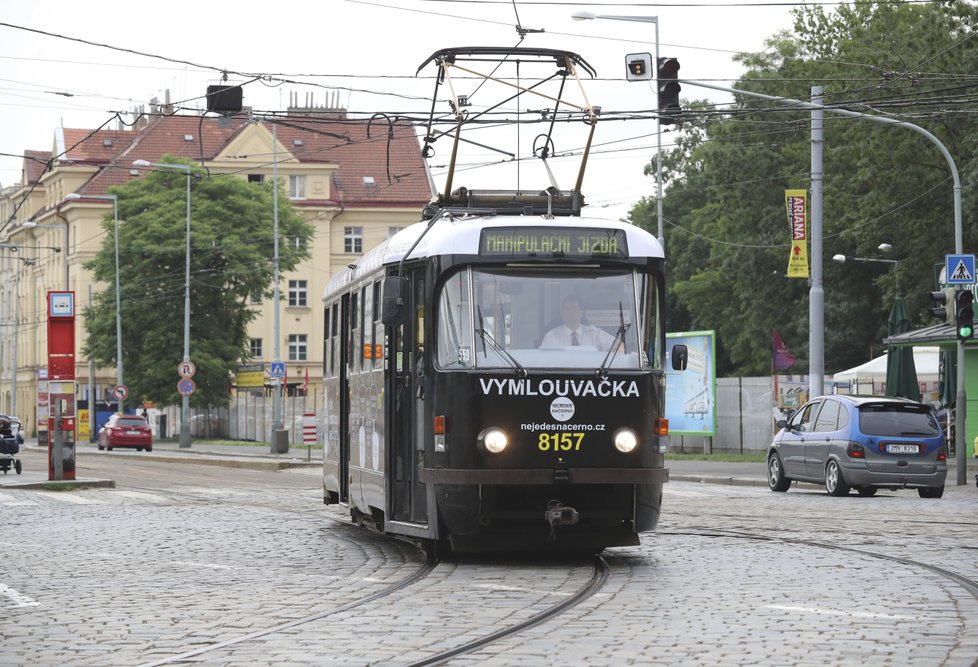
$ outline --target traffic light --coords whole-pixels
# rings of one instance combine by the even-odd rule
[[[974,294],[970,289],[964,289],[956,292],[955,297],[955,321],[958,340],[962,341],[972,339],[974,332],[974,312],[973,308]]]
[[[943,323],[953,323],[953,313],[948,312],[948,305],[954,298],[954,292],[953,288],[946,288],[941,290],[931,292],[930,297],[934,304],[930,309],[931,314],[938,320]]]
[[[657,59],[657,71],[658,111],[660,124],[675,124],[679,122],[680,109],[679,95],[681,87],[677,80],[680,67],[679,59],[663,57]]]

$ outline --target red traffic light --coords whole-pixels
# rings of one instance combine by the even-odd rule
[[[658,79],[673,79],[677,78],[680,67],[679,59],[667,57],[659,57],[657,63]]]

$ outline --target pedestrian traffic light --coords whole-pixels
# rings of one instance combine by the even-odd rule
[[[962,341],[972,339],[974,332],[974,313],[973,309],[974,293],[969,289],[963,289],[955,293],[955,321],[958,340]]]
[[[648,53],[636,53],[626,55],[626,76],[628,81],[648,81],[652,79],[651,64],[652,56]]]
[[[679,122],[680,109],[679,95],[681,87],[677,80],[680,67],[679,59],[663,57],[657,59],[657,82],[659,124],[675,124]]]
[[[941,290],[931,292],[930,297],[934,304],[930,309],[931,314],[938,320],[943,323],[953,323],[953,313],[949,313],[948,306],[954,297],[954,292],[953,288],[946,288]],[[952,316],[949,322],[949,315]]]

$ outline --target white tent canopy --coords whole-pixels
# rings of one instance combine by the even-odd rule
[[[883,355],[856,367],[833,374],[833,380],[837,382],[856,381],[885,381],[887,370],[887,353]],[[940,347],[933,347],[913,347],[914,361],[918,382],[937,382],[939,378]]]

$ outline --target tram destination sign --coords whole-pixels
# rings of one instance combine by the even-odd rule
[[[553,257],[573,257],[626,259],[628,255],[627,241],[625,231],[620,229],[534,227],[497,227],[482,230],[480,242],[480,254],[486,256]]]

